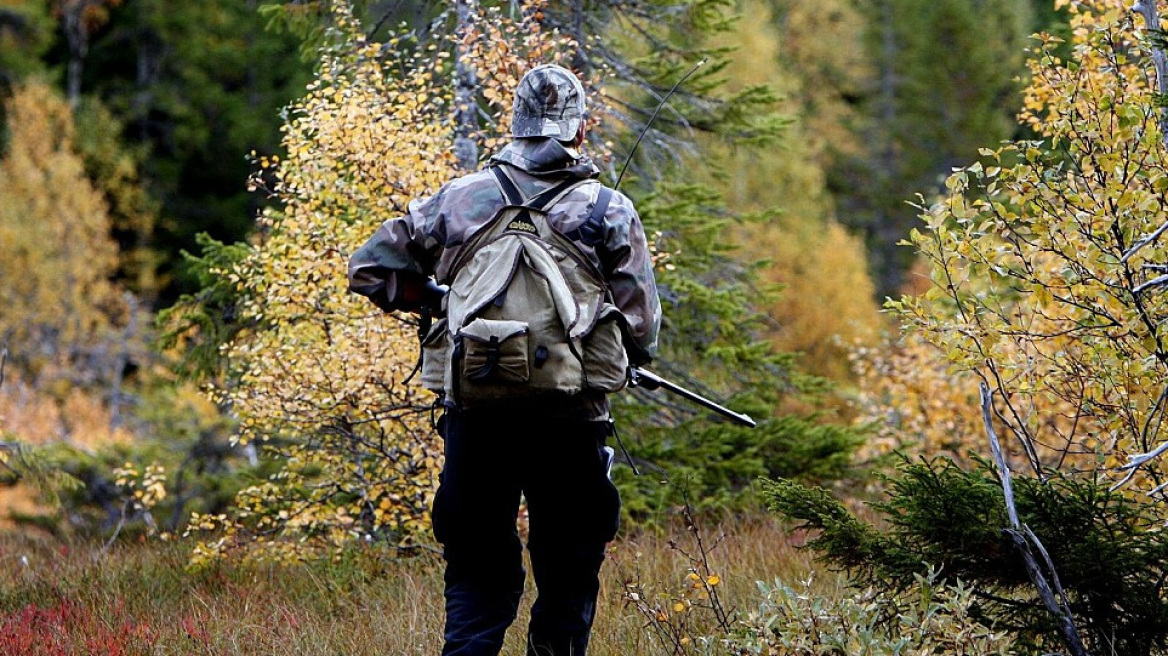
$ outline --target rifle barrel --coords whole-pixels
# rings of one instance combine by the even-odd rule
[[[757,426],[756,422],[748,415],[733,411],[692,391],[678,385],[644,369],[634,368],[632,372],[632,378],[633,384],[651,390],[662,388],[705,407],[733,420],[742,425],[752,428]]]

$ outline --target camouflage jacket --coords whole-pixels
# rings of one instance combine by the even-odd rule
[[[460,247],[507,204],[492,175],[484,170],[455,179],[430,197],[410,202],[407,216],[387,220],[369,240],[352,255],[348,271],[350,291],[366,296],[384,310],[403,309],[402,292],[406,283],[432,277],[440,283],[448,283],[452,265]],[[662,316],[645,232],[632,202],[618,191],[614,193],[604,217],[603,235],[592,244],[577,240],[580,249],[606,278],[615,303],[624,316],[633,345],[648,354],[654,352]],[[510,167],[512,176],[524,195],[530,197],[571,176],[588,179],[597,179],[599,172],[590,159],[552,139],[516,139],[492,158],[490,164]],[[588,216],[602,186],[598,183],[580,185],[561,199],[548,213],[549,223],[559,231],[570,235]],[[629,353],[634,361],[641,354]]]

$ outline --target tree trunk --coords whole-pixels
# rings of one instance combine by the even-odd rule
[[[89,0],[67,0],[62,6],[62,14],[63,28],[69,51],[69,57],[67,65],[66,94],[69,105],[75,109],[79,101],[81,92],[81,80],[84,68],[84,61],[88,54],[89,36],[83,19],[85,11],[93,2]]]
[[[475,137],[479,130],[477,111],[477,77],[473,68],[466,60],[469,41],[473,33],[473,0],[457,0],[456,5],[457,26],[456,31],[457,44],[455,56],[456,60],[456,109],[455,132],[455,154],[460,167],[463,171],[473,171],[478,165],[478,147]]]
[[[884,197],[897,194],[893,187],[901,166],[897,131],[898,109],[898,51],[895,0],[881,0],[879,7],[880,49],[878,104],[881,126],[877,128],[881,133],[875,136],[880,142],[877,169],[874,173],[876,187]],[[897,264],[896,245],[904,236],[895,211],[890,211],[886,203],[878,202],[873,224],[867,227],[871,243],[875,244],[874,254],[877,259],[875,270],[880,278],[875,281],[879,289],[893,290],[899,287],[901,274]]]
[[[1168,56],[1165,52],[1161,40],[1152,40],[1152,58],[1155,69],[1159,94],[1163,97],[1168,97]],[[1157,4],[1157,0],[1138,0],[1132,10],[1142,15],[1149,31],[1154,36],[1163,36],[1159,10]],[[1160,122],[1162,143],[1168,148],[1168,107],[1161,107]]]
[[[149,21],[150,15],[154,8],[151,2],[138,2],[136,45],[137,49],[135,89],[133,100],[132,120],[136,123],[138,141],[146,144],[151,140],[150,127],[150,114],[154,101],[154,89],[161,75],[165,47],[161,38]]]

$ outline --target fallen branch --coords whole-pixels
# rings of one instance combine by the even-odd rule
[[[992,423],[992,395],[987,384],[983,381],[979,386],[983,419],[993,455],[1000,473],[1007,511],[1011,527],[1002,531],[1009,537],[1022,556],[1029,576],[1037,589],[1044,606],[1057,619],[1060,633],[1073,656],[1089,656],[1077,631],[1065,594],[1051,558],[1042,543],[1029,527],[1021,523],[1017,514],[1012,486],[1011,473]],[[1034,554],[1033,549],[1041,554],[1047,571],[1054,582],[1052,586]]]

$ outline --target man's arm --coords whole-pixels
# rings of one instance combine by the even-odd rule
[[[650,253],[644,229],[639,217],[630,200],[622,194],[615,192],[605,219],[605,270],[615,303],[626,320],[628,342],[626,346],[632,365],[648,364],[656,350],[661,321],[661,310]]]
[[[408,213],[404,216],[386,221],[369,240],[350,257],[348,273],[350,291],[368,297],[373,303],[386,312],[397,310],[416,311],[430,300],[426,289],[433,262],[433,240],[427,238],[425,231],[427,209],[435,202],[433,198],[418,202],[412,202]]]

